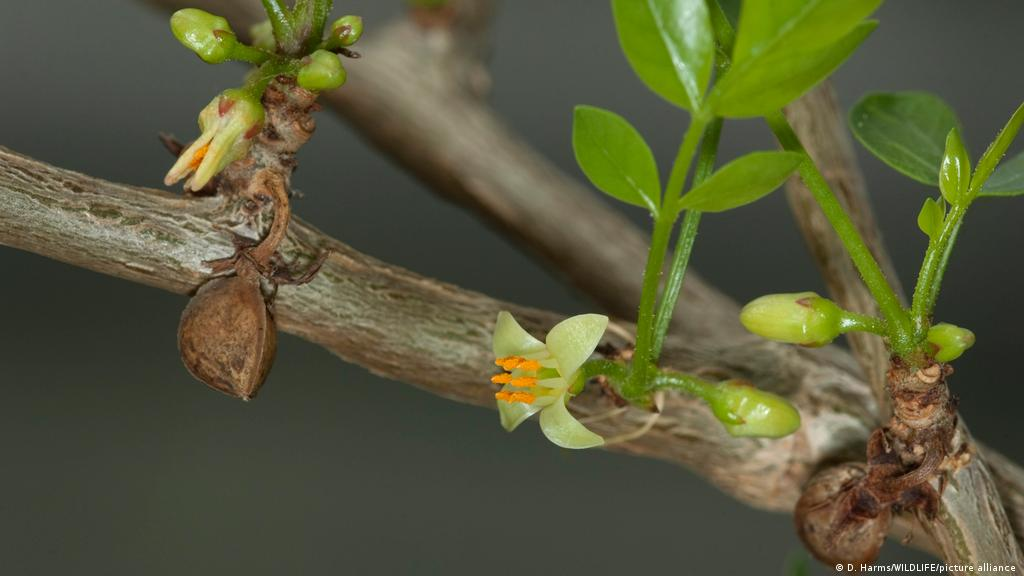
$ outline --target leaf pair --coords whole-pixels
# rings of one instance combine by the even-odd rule
[[[636,129],[626,120],[617,114],[596,107],[580,106],[574,111],[573,144],[578,163],[593,184],[607,194],[624,202],[646,208],[656,216],[661,210],[661,188],[657,165],[650,148]],[[701,184],[679,199],[677,204],[668,208],[676,212],[686,209],[708,212],[720,212],[744,205],[761,198],[780,186],[801,163],[803,155],[791,152],[755,152],[728,163]]]
[[[866,148],[885,163],[914,180],[933,186],[939,186],[946,200],[952,203],[963,197],[972,199],[976,196],[1014,196],[1024,194],[1024,154],[998,166],[1000,161],[1024,123],[1024,105],[1019,107],[980,159],[972,177],[968,154],[961,138],[958,119],[952,109],[938,97],[924,92],[899,92],[867,95],[851,109],[849,121],[852,132]]]
[[[612,0],[614,15],[621,45],[634,71],[650,89],[673,104],[692,111],[728,117],[751,117],[772,113],[798,97],[826,77],[846,59],[874,29],[876,23],[862,21],[880,5],[881,0],[749,0],[743,3],[730,69],[705,98],[715,53],[714,33],[705,0]]]

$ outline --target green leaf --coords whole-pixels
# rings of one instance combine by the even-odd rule
[[[781,53],[802,53],[833,44],[851,31],[877,8],[882,0],[777,0],[765,1],[749,0],[743,3],[733,58],[733,67],[756,68],[762,66],[758,59],[771,59]]]
[[[710,78],[714,52],[713,34],[705,0],[613,0],[612,4],[615,22],[621,46],[634,71],[649,88],[663,98],[685,109],[699,110]]]
[[[979,194],[979,197],[1007,197],[1024,195],[1024,153],[1023,153],[1004,163],[988,178]]]
[[[867,21],[858,25],[848,34],[830,46],[799,52],[781,50],[772,52],[756,59],[758,67],[733,67],[716,85],[709,98],[708,107],[718,115],[736,118],[762,116],[776,111],[797,98],[827,77],[847,59],[877,26],[877,22]]]
[[[679,202],[679,208],[709,212],[719,212],[729,210],[752,202],[768,194],[780,186],[799,165],[803,160],[803,155],[795,152],[754,152],[728,163],[697,187],[682,197]]]
[[[939,182],[939,169],[944,155],[946,138],[950,131],[960,124],[952,109],[938,97],[925,92],[872,93],[864,97],[851,109],[849,120],[851,129],[856,138],[873,154],[891,167],[913,179],[928,185],[937,186]]]
[[[937,200],[929,197],[925,199],[924,203],[918,215],[917,222],[920,229],[932,240],[936,239],[942,228],[945,216],[945,203],[941,198]]]
[[[970,160],[958,128],[954,127],[947,135],[944,154],[939,171],[939,188],[946,201],[953,205],[961,203],[966,197],[970,181]]]
[[[1024,120],[1024,103],[1017,109],[1004,127],[982,156],[978,163],[971,181],[970,187],[972,194],[976,194],[984,185],[993,172],[1019,131]]]
[[[862,20],[876,9],[882,0],[784,0],[752,1],[743,2],[730,71],[718,83],[709,104],[718,114],[734,117],[758,116],[773,112],[799,96],[823,79],[844,61],[871,31]]]
[[[656,163],[653,154],[643,138],[629,122],[615,113],[591,106],[577,106],[574,112],[573,135],[573,146],[578,164],[596,188],[624,202],[646,208],[654,214],[658,214],[661,186]]]

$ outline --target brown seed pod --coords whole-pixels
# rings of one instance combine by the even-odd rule
[[[857,566],[870,563],[877,558],[891,522],[891,510],[889,505],[880,502],[867,487],[867,465],[860,463],[846,463],[819,472],[808,482],[796,507],[795,518],[798,534],[809,550],[817,559],[829,565],[851,563]]]
[[[276,352],[276,326],[260,287],[260,276],[250,262],[242,257],[237,264],[237,275],[213,279],[202,286],[191,300],[182,315],[178,333],[179,348],[184,364],[192,375],[212,388],[244,400],[254,397],[270,371]]]

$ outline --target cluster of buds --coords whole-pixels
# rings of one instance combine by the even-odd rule
[[[363,22],[359,16],[344,16],[333,23],[324,37],[312,42],[308,48],[296,53],[285,53],[270,21],[253,28],[254,45],[241,43],[225,18],[194,8],[186,8],[173,13],[170,21],[172,33],[181,43],[207,63],[216,64],[232,60],[244,61],[258,66],[241,88],[225,91],[202,110],[199,116],[201,135],[179,158],[165,178],[165,184],[170,185],[190,175],[185,188],[197,192],[229,164],[244,157],[250,149],[252,140],[261,130],[265,115],[261,100],[268,83],[277,77],[292,77],[299,86],[315,93],[340,87],[348,76],[338,56],[359,57],[348,48],[359,40],[363,32]]]
[[[841,308],[833,302],[812,292],[766,295],[752,301],[742,308],[740,318],[742,323],[750,332],[771,340],[813,347],[826,345],[841,334],[853,331],[861,331],[885,335],[885,323],[881,320],[854,313]],[[938,362],[949,362],[959,357],[975,343],[975,335],[969,330],[945,322],[931,326],[925,338],[931,357]]]

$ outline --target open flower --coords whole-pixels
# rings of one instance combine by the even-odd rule
[[[261,131],[265,116],[264,108],[257,98],[240,89],[231,89],[225,91],[206,106],[199,115],[200,137],[183,152],[165,177],[164,183],[169,186],[191,174],[185,185],[186,189],[197,191],[203,188],[210,180],[230,163],[243,157],[248,153],[254,137]]]
[[[502,311],[498,315],[493,338],[493,349],[496,359],[495,363],[506,371],[493,377],[492,382],[505,385],[496,395],[502,426],[510,432],[533,414],[540,412],[540,426],[546,437],[557,445],[566,448],[587,448],[604,444],[604,439],[586,428],[570,414],[566,406],[572,385],[579,377],[579,369],[595,350],[607,326],[608,317],[595,314],[578,315],[564,320],[551,329],[545,342],[539,341],[524,330],[508,312]]]

